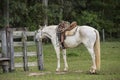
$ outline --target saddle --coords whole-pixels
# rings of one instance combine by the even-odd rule
[[[66,21],[62,21],[58,26],[57,30],[57,34],[59,42],[61,43],[63,49],[65,49],[65,46],[64,41],[66,37],[66,36],[71,35],[73,35],[75,33],[70,31],[75,28],[77,26],[77,22],[75,22],[75,21],[70,24],[70,23]]]

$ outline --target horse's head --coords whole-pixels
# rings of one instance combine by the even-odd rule
[[[47,37],[51,39],[52,38],[54,37],[55,39],[56,35],[56,29],[57,25],[54,25],[50,26],[45,26],[41,28],[43,29],[40,28],[37,32],[35,38],[36,41],[42,40],[42,39]]]
[[[37,32],[36,30],[35,41],[39,41],[42,40],[43,37],[42,32],[43,34],[42,29],[41,27]]]
[[[48,29],[49,31],[48,26],[44,25],[46,26],[39,26],[40,28],[37,32],[36,30],[35,41],[42,41],[43,38],[46,38],[46,34],[48,38],[49,36],[50,35],[46,33],[50,33],[48,31]]]

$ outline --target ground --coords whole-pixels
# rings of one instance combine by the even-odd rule
[[[16,68],[16,70],[14,72],[10,73],[2,73],[2,71],[0,71],[0,80],[120,80],[120,62],[120,42],[101,42],[101,70],[96,73],[98,74],[91,74],[89,73],[89,69],[91,65],[91,58],[86,49],[83,45],[80,46],[76,48],[72,49],[68,49],[67,52],[68,59],[69,71],[67,72],[63,72],[63,64],[62,55],[61,58],[61,72],[57,73],[56,71],[55,73],[56,65],[56,56],[53,48],[51,44],[44,44],[44,70],[42,71],[38,71],[37,67],[29,67],[29,71],[25,72],[24,73],[23,68]],[[34,49],[33,46],[32,49]],[[30,59],[32,59],[31,57]]]

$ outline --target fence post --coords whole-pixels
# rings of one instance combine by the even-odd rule
[[[103,28],[102,30],[103,38],[103,42],[105,42],[105,32]]]
[[[7,52],[7,47],[6,34],[6,29],[3,29],[1,32],[1,44],[2,52],[2,56],[3,58],[7,58],[8,57]],[[3,67],[3,72],[9,72],[9,71],[8,67],[9,69],[8,65],[5,64],[7,63],[3,64],[2,69]]]
[[[43,58],[43,54],[42,41],[36,41],[37,52],[37,56],[38,62],[37,60],[38,64],[38,68],[39,70],[43,70],[44,68],[43,69],[44,65]],[[36,33],[35,34],[36,36]]]
[[[23,63],[24,71],[28,71],[29,70],[28,67],[28,61],[27,50],[27,46],[26,42],[27,38],[26,33],[27,32],[23,31],[22,36],[22,42],[23,46],[22,44],[23,56]]]
[[[13,32],[11,28],[7,28],[7,40],[8,52],[9,55],[8,55],[10,58],[10,63],[9,61],[10,64],[9,65],[11,73],[13,70],[14,72],[14,49],[13,36]]]
[[[37,46],[37,52],[38,64],[38,68],[39,70],[43,70],[44,69],[43,66],[44,66],[43,63],[43,54],[42,45],[42,41],[38,41],[36,42]]]

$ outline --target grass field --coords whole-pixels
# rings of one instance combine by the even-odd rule
[[[0,71],[0,80],[120,80],[120,42],[103,42],[105,43],[101,43],[101,70],[95,74],[89,74],[89,69],[91,65],[91,58],[86,49],[83,45],[80,46],[76,48],[72,49],[68,49],[67,51],[68,63],[69,67],[69,71],[67,72],[56,73],[55,71],[56,67],[56,56],[53,48],[51,44],[44,45],[44,70],[42,71],[38,71],[37,67],[29,67],[30,70],[28,72],[24,72],[22,68],[16,68],[16,70],[14,72],[10,73],[2,73],[2,71]],[[61,71],[63,71],[63,65],[62,54],[61,57]],[[33,46],[32,48],[31,46],[30,50],[34,50]],[[36,74],[37,72],[37,75],[33,75]],[[34,76],[29,76],[32,75]]]

